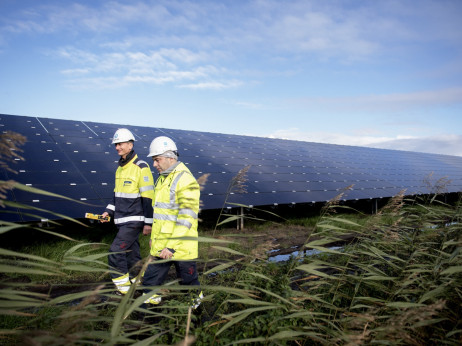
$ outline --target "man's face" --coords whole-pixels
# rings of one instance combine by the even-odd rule
[[[129,154],[133,147],[133,144],[130,142],[123,142],[121,143],[117,143],[115,144],[115,148],[119,156],[123,157],[121,158],[127,158],[125,157]]]
[[[174,162],[174,159],[160,156],[155,156],[157,157],[153,157],[153,167],[160,173],[164,171],[170,167]]]

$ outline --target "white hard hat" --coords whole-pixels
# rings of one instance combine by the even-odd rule
[[[161,137],[156,137],[150,144],[148,157],[151,157],[160,155],[168,151],[172,151],[176,153],[177,149],[176,145],[173,141],[173,140],[165,136],[159,136]]]
[[[115,144],[124,142],[135,141],[135,139],[132,133],[132,132],[125,128],[119,128],[115,133],[112,142],[112,144]]]

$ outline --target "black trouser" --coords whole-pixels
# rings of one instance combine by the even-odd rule
[[[155,262],[162,259],[158,257],[154,257],[155,261],[149,264],[144,274],[143,279],[143,286],[158,286],[162,285],[166,278],[168,274],[170,268],[173,263],[176,269],[177,277],[181,278],[180,285],[186,285],[199,286],[200,284],[198,279],[198,275],[195,261],[181,261],[173,260],[175,261]],[[145,290],[145,294],[149,292],[149,290]]]
[[[111,268],[120,272],[120,274],[111,273],[111,278],[116,278],[127,273],[141,260],[139,240],[139,236],[144,226],[143,222],[142,223],[130,224],[118,226],[118,232],[110,248],[110,253],[108,257],[108,263]]]

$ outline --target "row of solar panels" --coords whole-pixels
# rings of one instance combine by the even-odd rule
[[[462,157],[367,148],[265,138],[157,128],[8,115],[0,115],[0,128],[2,132],[11,131],[17,132],[27,137],[27,142],[22,148],[25,161],[16,160],[16,165],[10,166],[19,173],[13,174],[5,170],[1,173],[4,180],[13,179],[25,185],[46,190],[69,197],[79,202],[63,201],[56,197],[37,194],[15,189],[9,193],[8,199],[35,208],[50,210],[73,217],[82,217],[86,211],[101,212],[112,196],[114,178],[118,157],[110,141],[114,133],[119,127],[127,127],[136,135],[135,151],[150,164],[151,160],[146,156],[150,142],[158,135],[167,135],[176,142],[180,152],[180,160],[186,163],[196,177],[210,174],[201,196],[204,209],[218,209],[224,206],[225,201],[253,206],[315,202],[324,202],[338,195],[345,187],[352,187],[343,199],[365,199],[390,197],[405,189],[408,194],[419,194],[432,192],[431,184],[440,178],[446,178],[445,185],[447,192],[462,191]],[[235,176],[247,166],[246,193],[233,192],[227,197],[228,187]],[[32,221],[31,210],[9,209],[1,218],[12,221]]]

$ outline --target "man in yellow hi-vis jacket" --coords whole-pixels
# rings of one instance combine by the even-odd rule
[[[148,164],[144,161],[139,159],[133,149],[135,138],[128,129],[122,128],[115,132],[112,143],[120,156],[118,168],[115,175],[115,185],[112,203],[109,203],[103,216],[110,215],[119,230],[110,248],[110,253],[108,257],[108,263],[111,269],[115,269],[118,273],[111,273],[112,280],[116,286],[119,293],[123,294],[127,293],[134,278],[130,278],[130,269],[141,260],[139,240],[138,239],[141,232],[145,235],[150,235],[153,219],[153,210],[152,203],[154,195],[154,184],[152,174]]]
[[[151,144],[149,155],[153,160],[153,165],[160,174],[155,184],[154,201],[154,219],[151,236],[151,257],[154,261],[147,268],[144,274],[143,281],[143,286],[159,286],[165,281],[171,264],[175,265],[177,274],[181,279],[180,284],[198,286],[200,285],[196,266],[196,260],[198,256],[198,218],[200,199],[200,186],[190,171],[182,162],[178,161],[178,153],[176,145],[170,138],[162,136],[154,139]],[[161,300],[160,296],[147,289],[145,290],[146,298],[145,303],[154,304],[159,304]],[[193,309],[198,307],[203,296],[198,287],[197,295],[192,304]],[[170,261],[159,261],[160,260],[172,260]]]

